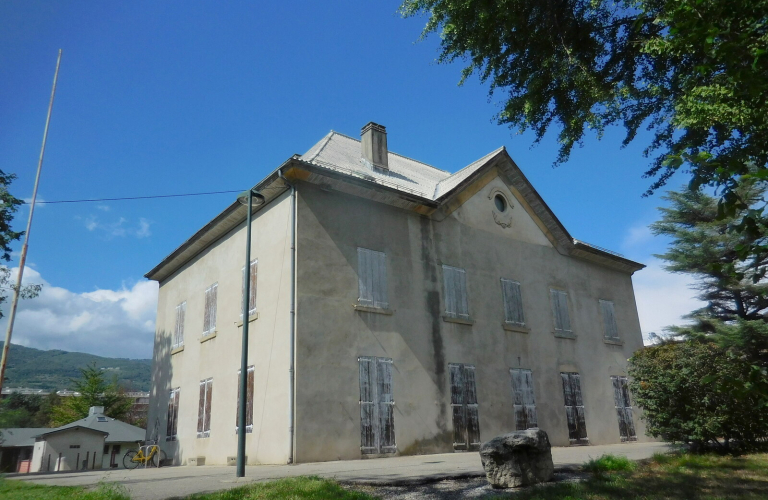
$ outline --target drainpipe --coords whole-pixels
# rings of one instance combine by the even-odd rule
[[[295,449],[295,410],[294,406],[295,394],[295,313],[296,251],[296,193],[295,186],[286,179],[283,174],[282,169],[280,169],[277,174],[284,182],[290,186],[291,192],[291,256],[290,260],[291,264],[290,279],[291,279],[290,298],[289,350],[289,406],[288,410],[289,424],[289,453],[288,464],[294,463]]]

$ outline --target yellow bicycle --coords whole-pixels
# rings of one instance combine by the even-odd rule
[[[123,464],[126,469],[133,469],[141,465],[145,467],[158,467],[164,463],[165,458],[165,454],[156,443],[141,446],[138,450],[130,450],[126,452],[123,458]]]

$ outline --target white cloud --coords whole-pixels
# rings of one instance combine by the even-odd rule
[[[641,246],[651,241],[654,236],[647,224],[639,224],[634,226],[630,227],[622,243],[622,248],[626,250]]]
[[[140,239],[151,236],[150,226],[152,222],[144,218],[140,218],[137,224],[132,225],[128,219],[121,217],[111,222],[102,222],[97,215],[93,214],[84,219],[84,223],[87,230],[92,232],[98,231],[105,235],[107,238],[132,236]]]
[[[663,263],[659,259],[651,258],[646,268],[636,273],[633,277],[633,281],[642,333],[647,342],[649,333],[663,334],[664,327],[686,323],[682,316],[702,307],[704,303],[695,298],[697,292],[691,288],[694,280],[689,276],[679,274],[669,273],[662,268]]]
[[[106,205],[98,205],[95,207],[99,210],[106,211],[104,212],[109,211],[111,210],[110,206]]]
[[[35,269],[25,268],[23,283],[35,283],[44,285],[40,295],[34,299],[19,301],[12,342],[34,348],[84,352],[110,357],[151,358],[154,339],[157,298],[157,283],[145,280],[139,281],[129,287],[124,285],[118,290],[96,290],[92,292],[77,293],[47,283]],[[0,326],[5,332],[7,317],[0,320]],[[19,268],[14,268],[12,274],[13,281]]]

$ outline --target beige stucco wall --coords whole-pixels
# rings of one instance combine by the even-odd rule
[[[78,470],[82,468],[82,462],[88,458],[87,469],[101,468],[104,443],[106,435],[102,433],[80,428],[74,428],[46,436],[44,440],[36,441],[32,457],[31,472],[46,471],[63,471]],[[79,446],[79,448],[73,448],[69,446]]]
[[[588,436],[592,444],[619,443],[620,439],[610,375],[626,375],[626,360],[643,344],[630,275],[559,254],[506,184],[496,177],[441,222],[378,203],[317,188],[305,183],[298,184],[297,296],[297,329],[296,462],[361,458],[358,355],[392,357],[396,440],[399,454],[446,452],[453,450],[448,363],[475,364],[482,441],[514,429],[509,368],[517,367],[533,369],[539,427],[547,431],[553,445],[569,445],[560,371],[575,371],[581,374]],[[353,310],[358,298],[357,246],[386,252],[389,303],[393,316]],[[467,269],[469,311],[475,323],[470,326],[443,321],[442,263]],[[529,334],[503,330],[504,313],[500,283],[502,277],[520,281]],[[575,340],[555,338],[549,292],[550,285],[567,290]],[[613,300],[623,346],[605,343],[598,299]],[[499,189],[514,204],[508,229],[494,222],[492,193]],[[639,441],[647,439],[637,410],[634,419]]]
[[[237,438],[235,430],[242,327],[238,326],[242,305],[242,269],[244,264],[246,231],[244,222],[160,284],[148,434],[152,434],[154,422],[159,422],[160,447],[179,464],[185,464],[190,457],[205,457],[205,464],[226,464],[228,456],[235,456]],[[257,297],[258,319],[250,322],[249,365],[255,365],[254,407],[254,430],[246,439],[248,463],[286,463],[288,455],[288,331],[290,299],[290,197],[285,193],[254,215],[251,258],[258,258]],[[199,381],[213,377],[213,387],[210,438],[197,438]],[[215,338],[202,342],[204,298],[205,289],[218,281],[217,331]],[[181,387],[177,441],[165,441],[169,389]],[[175,307],[183,301],[187,302],[183,351],[171,355],[171,340],[175,319]]]

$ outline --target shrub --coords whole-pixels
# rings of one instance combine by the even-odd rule
[[[768,434],[768,414],[763,407],[763,399],[754,392],[734,391],[732,380],[748,380],[752,371],[752,366],[748,361],[732,355],[714,343],[689,340],[682,342],[673,342],[645,348],[637,352],[630,360],[631,389],[636,403],[643,408],[647,433],[655,437],[660,437],[668,441],[692,444],[696,449],[712,445],[725,451],[730,451],[731,441],[737,441],[740,448],[756,447]]]

